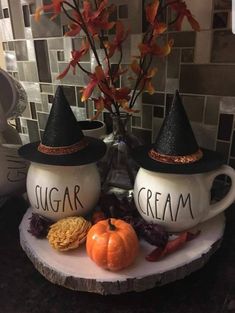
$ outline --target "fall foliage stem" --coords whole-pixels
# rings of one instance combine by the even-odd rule
[[[98,56],[95,46],[93,38],[90,35],[83,17],[79,9],[75,0],[73,0],[75,7],[76,5],[76,10],[78,14],[81,21],[81,26],[85,33],[89,42],[91,48],[94,54],[97,63],[101,68],[101,63]],[[119,113],[118,107],[113,98],[112,100],[113,104]],[[110,89],[110,87],[106,78],[104,82],[108,89]]]
[[[79,25],[81,25],[77,22],[79,21],[77,21],[72,17],[69,15],[67,11],[64,7],[64,3],[62,3],[62,8],[64,13],[70,20]]]
[[[88,71],[78,62],[77,63],[78,67],[89,76],[92,74],[92,73]]]

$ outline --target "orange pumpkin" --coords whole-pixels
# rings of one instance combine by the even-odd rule
[[[105,269],[113,271],[117,271],[126,267],[133,263],[138,253],[139,247],[139,242],[136,234],[132,226],[122,220],[113,218],[111,219],[103,220],[92,226],[88,233],[86,243],[86,248],[88,256],[99,266]]]

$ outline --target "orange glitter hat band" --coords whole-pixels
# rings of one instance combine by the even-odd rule
[[[88,144],[86,140],[84,139],[79,142],[75,144],[69,146],[57,147],[52,147],[44,145],[41,143],[39,144],[38,149],[39,152],[49,155],[66,155],[75,153],[85,148]]]
[[[172,164],[184,164],[193,163],[201,159],[203,155],[203,153],[200,149],[196,152],[190,155],[181,156],[167,155],[161,154],[157,152],[153,149],[151,149],[148,153],[149,157],[156,161],[163,163]]]

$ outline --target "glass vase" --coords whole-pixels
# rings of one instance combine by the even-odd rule
[[[131,157],[131,149],[141,144],[140,140],[130,132],[131,128],[130,125],[131,115],[124,113],[120,113],[120,115],[111,115],[112,119],[113,127],[113,132],[104,139],[104,141],[107,145],[107,152],[102,162],[102,188],[105,193],[115,193],[116,196],[121,197],[130,195],[133,189],[135,179],[138,169],[138,167]]]

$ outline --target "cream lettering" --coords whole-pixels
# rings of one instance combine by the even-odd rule
[[[139,208],[145,215],[155,219],[165,221],[163,220],[169,219],[173,222],[177,222],[181,210],[187,210],[190,217],[194,220],[194,217],[191,202],[191,194],[189,193],[185,195],[180,193],[177,200],[177,197],[173,204],[171,193],[164,194],[158,192],[154,192],[151,190],[143,187],[139,190],[137,199]],[[139,200],[145,195],[146,203],[144,208],[144,204]]]
[[[143,213],[144,214],[146,215],[146,212],[142,210],[144,209],[141,208],[140,201],[140,195],[142,191],[146,189],[146,187],[145,189],[144,187],[140,189],[138,193],[138,204],[140,209]]]

